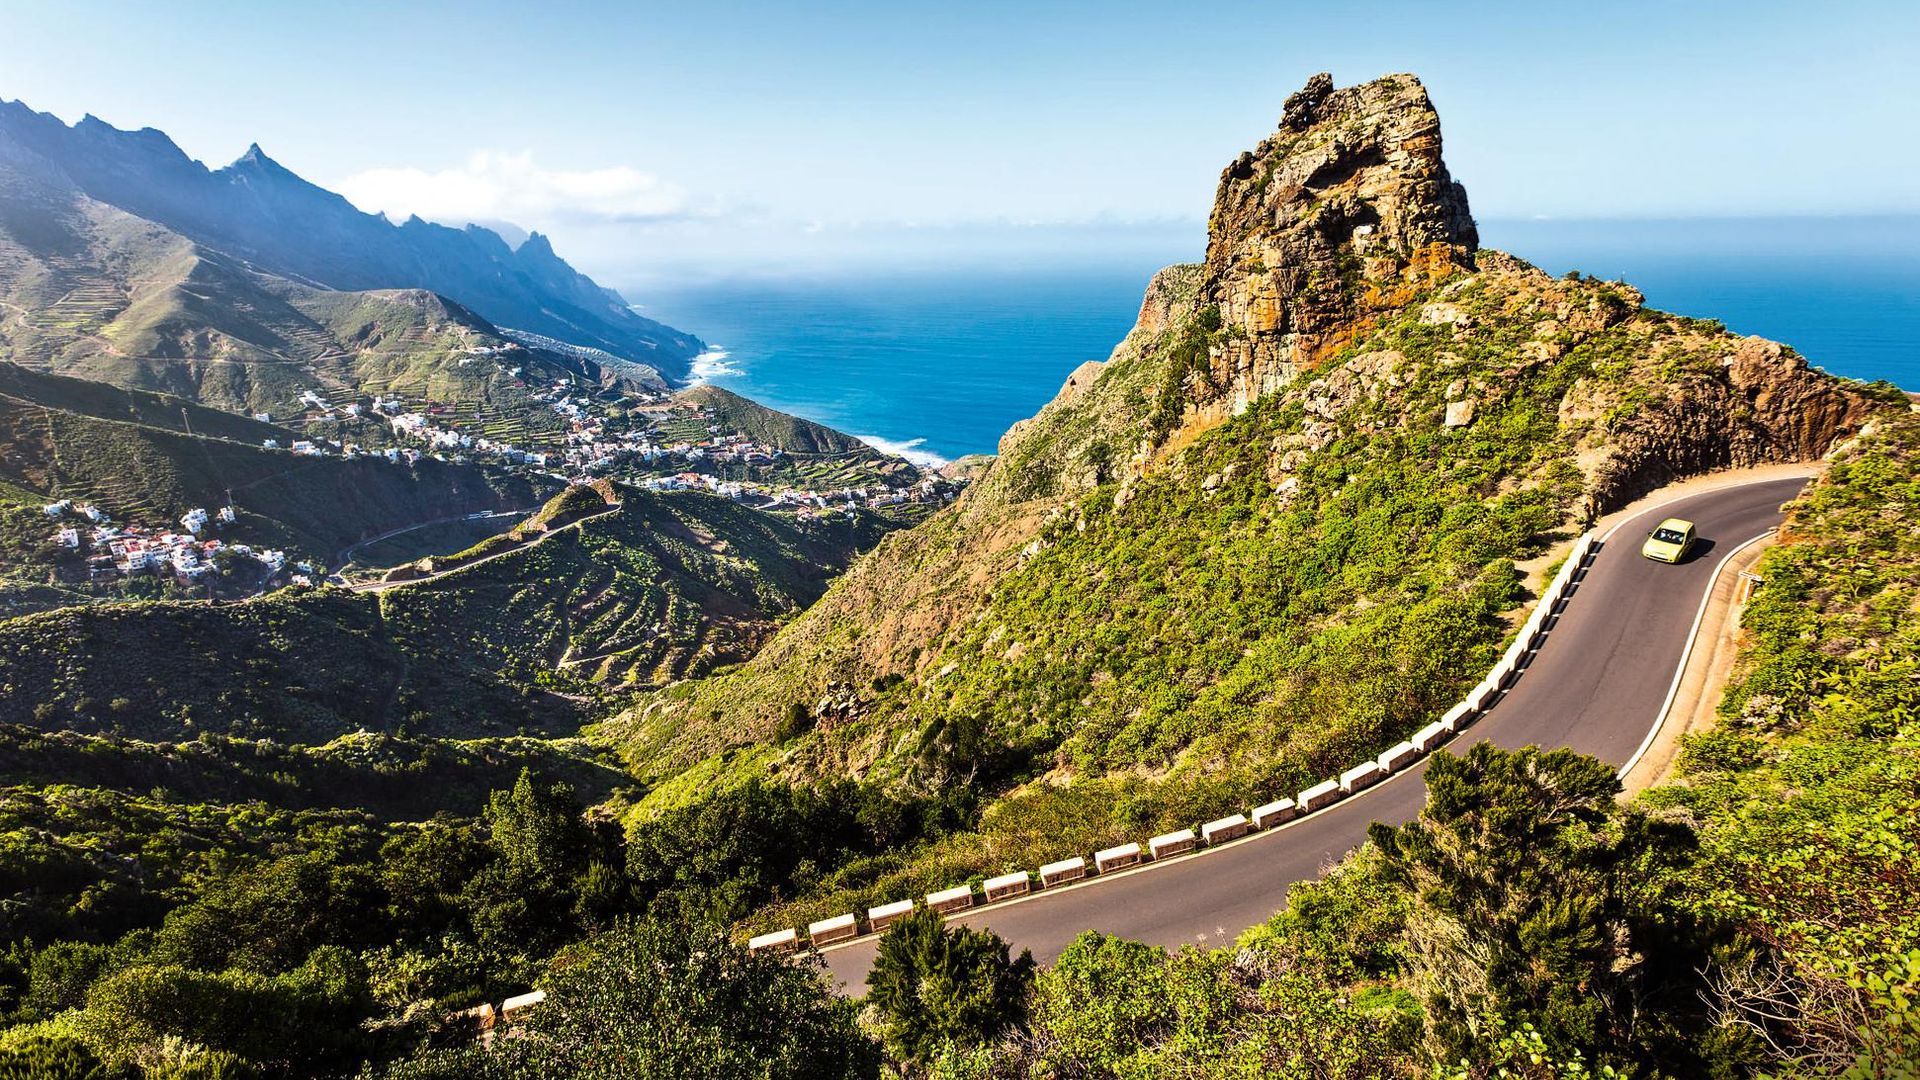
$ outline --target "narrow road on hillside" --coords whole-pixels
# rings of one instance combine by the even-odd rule
[[[1632,757],[1658,722],[1706,591],[1724,554],[1779,525],[1781,505],[1805,487],[1804,477],[1713,490],[1647,509],[1617,526],[1572,594],[1565,612],[1516,685],[1447,747],[1456,754],[1483,740],[1504,747],[1569,747],[1620,767]],[[949,918],[993,931],[1047,963],[1083,931],[1093,929],[1170,948],[1186,944],[1220,947],[1283,908],[1292,883],[1316,878],[1364,840],[1371,821],[1401,823],[1416,817],[1425,802],[1424,762],[1352,798],[1286,825],[1237,842]],[[1695,520],[1704,543],[1699,552],[1680,565],[1655,564],[1638,553],[1651,525],[1669,515]],[[862,993],[877,939],[868,937],[821,950],[833,977],[848,993]]]
[[[376,581],[347,586],[352,592],[376,593],[399,587],[426,584],[447,576],[461,572],[505,556],[522,552],[562,533],[618,511],[622,504],[615,504],[547,531],[524,543],[514,545],[458,566],[419,577],[396,581]]]
[[[470,514],[459,514],[400,527],[354,542],[341,550],[332,561],[335,566],[344,566],[350,562],[354,554],[368,546],[417,530],[465,521],[492,520],[509,517],[524,517],[539,509],[538,505],[528,508],[485,512],[477,517]]]

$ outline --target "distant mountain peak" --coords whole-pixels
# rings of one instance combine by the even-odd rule
[[[57,177],[91,198],[153,222],[271,273],[339,290],[421,289],[440,294],[497,325],[512,326],[653,368],[670,380],[682,378],[704,346],[697,338],[645,318],[610,300],[607,291],[558,257],[547,237],[510,230],[517,246],[495,232],[434,224],[413,216],[397,225],[383,215],[365,214],[340,195],[312,183],[268,156],[256,141],[233,163],[214,171],[188,157],[164,132],[151,128],[128,133],[90,114],[73,125],[15,102],[0,108],[0,159],[40,176]]]

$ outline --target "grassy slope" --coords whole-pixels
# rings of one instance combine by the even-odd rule
[[[868,453],[880,457],[878,453],[857,439],[821,425],[768,408],[723,388],[709,384],[701,384],[680,392],[676,399],[697,403],[710,410],[721,427],[746,433],[759,443],[796,453],[819,454]]]

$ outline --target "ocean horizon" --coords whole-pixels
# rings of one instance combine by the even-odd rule
[[[1052,266],[1025,260],[1005,270],[973,262],[951,268],[860,269],[638,289],[646,314],[703,337],[712,349],[696,363],[695,376],[928,465],[993,450],[1008,426],[1039,411],[1079,363],[1106,357],[1132,325],[1147,281],[1161,266],[1201,257],[1197,235],[1192,250],[1143,255],[1137,245],[1107,263],[1079,254]],[[1832,374],[1920,390],[1920,217],[1485,222],[1481,225],[1483,246],[1509,252],[1558,275],[1572,269],[1637,286],[1653,308],[1724,322],[1732,331],[1780,340]]]

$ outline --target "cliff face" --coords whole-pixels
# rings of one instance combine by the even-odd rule
[[[1210,224],[1202,303],[1217,304],[1227,326],[1239,330],[1211,352],[1208,384],[1192,397],[1186,422],[1215,420],[1278,388],[1352,341],[1381,313],[1398,308],[1425,286],[1471,264],[1478,241],[1464,188],[1451,178],[1442,159],[1439,119],[1422,84],[1413,75],[1393,75],[1359,86],[1334,90],[1330,77],[1321,73],[1288,99],[1279,130],[1236,159],[1221,175]]]
[[[1297,775],[1383,748],[1457,688],[1505,632],[1504,612],[1522,597],[1509,562],[1541,555],[1547,538],[1669,479],[1710,469],[1818,457],[1878,408],[1870,394],[1810,369],[1791,349],[1648,308],[1632,287],[1576,275],[1557,279],[1511,256],[1480,250],[1464,192],[1443,164],[1438,119],[1419,80],[1404,74],[1341,90],[1319,75],[1289,100],[1279,129],[1222,173],[1204,263],[1166,268],[1148,285],[1136,325],[1108,360],[1076,368],[1047,407],[1007,432],[996,459],[954,508],[879,545],[747,666],[652,697],[602,732],[657,779],[694,767],[689,792],[726,770],[806,777],[853,773],[925,788],[963,777],[994,784],[1057,769],[1077,777],[1180,774],[1212,785]],[[813,728],[787,736],[802,712]]]

